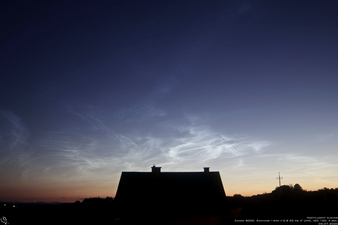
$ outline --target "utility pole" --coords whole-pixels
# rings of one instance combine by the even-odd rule
[[[279,188],[281,185],[281,179],[283,179],[283,177],[280,177],[280,171],[279,173],[279,177],[275,178],[278,179],[279,179]]]

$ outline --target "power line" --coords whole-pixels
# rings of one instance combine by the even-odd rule
[[[279,173],[279,177],[276,177],[276,179],[279,179],[279,188],[281,185],[281,179],[283,179],[283,177],[280,177],[280,171]]]

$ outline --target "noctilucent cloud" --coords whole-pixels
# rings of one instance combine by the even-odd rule
[[[121,171],[149,171],[153,164],[162,167],[162,171],[203,171],[203,167],[210,167],[210,171],[220,171],[226,195],[240,194],[247,196],[270,192],[278,186],[278,171],[282,177],[282,184],[299,184],[306,190],[338,187],[338,40],[338,1],[267,0],[205,1],[186,0],[180,1],[116,1],[4,1],[0,3],[1,26],[0,43],[0,200],[73,202],[85,198],[115,196]]]

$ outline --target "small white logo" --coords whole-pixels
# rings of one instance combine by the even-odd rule
[[[2,217],[1,217],[0,221],[6,225],[9,224],[6,217],[4,216]]]

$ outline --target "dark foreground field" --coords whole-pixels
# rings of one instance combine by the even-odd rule
[[[0,225],[5,224],[15,225],[18,224],[172,224],[225,224],[234,223],[239,224],[246,221],[255,221],[257,222],[261,220],[284,223],[285,220],[292,221],[301,221],[307,220],[319,224],[313,218],[321,218],[332,219],[328,222],[334,223],[334,217],[338,218],[338,188],[334,189],[323,189],[311,192],[305,191],[298,185],[293,186],[282,186],[269,193],[248,197],[244,197],[240,195],[235,195],[232,197],[227,197],[227,206],[224,212],[219,212],[204,214],[195,214],[191,211],[189,215],[184,212],[177,212],[177,215],[164,213],[160,216],[152,215],[152,207],[162,208],[165,209],[171,207],[164,205],[153,206],[149,203],[145,203],[145,208],[139,210],[144,214],[135,216],[131,214],[124,214],[122,216],[114,202],[113,198],[90,198],[80,202],[70,203],[66,204],[62,203],[47,204],[37,203],[26,204],[22,203],[1,203],[0,212]],[[174,208],[171,212],[175,212]],[[186,212],[190,212],[188,208]]]

